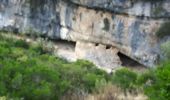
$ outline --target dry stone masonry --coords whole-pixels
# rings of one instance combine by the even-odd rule
[[[154,66],[159,60],[162,56],[160,50],[160,44],[169,40],[169,32],[164,38],[160,38],[157,34],[164,23],[168,23],[170,26],[170,0],[0,0],[0,30],[4,30],[16,32],[20,33],[31,34],[41,36],[45,36],[52,39],[60,39],[65,40],[72,41],[76,42],[75,55],[77,59],[86,59],[91,61],[100,67],[108,69],[113,69],[122,65],[117,53],[120,52],[124,54],[136,61],[148,67]]]

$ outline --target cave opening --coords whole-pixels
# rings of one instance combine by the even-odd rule
[[[119,56],[119,57],[122,63],[122,66],[127,67],[135,68],[139,67],[142,68],[143,67],[144,69],[145,66],[139,63],[131,58],[120,52],[119,51],[117,55]]]
[[[77,42],[64,40],[58,39],[56,40],[52,40],[53,44],[54,42],[56,46],[57,45],[60,49],[71,51],[75,51],[76,43]]]
[[[113,47],[109,45],[108,46],[107,44],[106,49],[111,49]]]
[[[95,46],[99,46],[99,43],[96,43]]]

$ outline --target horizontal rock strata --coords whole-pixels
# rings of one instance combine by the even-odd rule
[[[146,66],[150,67],[155,65],[158,61],[161,55],[159,45],[161,40],[156,34],[164,23],[170,23],[170,1],[168,0],[155,1],[151,0],[0,0],[0,30],[12,31],[18,33],[28,34],[32,34],[38,36],[45,36],[52,39],[59,39],[77,42],[75,53],[77,54],[77,59],[81,58],[89,60],[93,62],[99,66],[105,67],[114,68],[121,65],[120,61],[116,53],[120,52],[128,56],[134,60]],[[99,49],[98,47],[88,46],[96,43],[100,44]],[[109,45],[112,49],[105,49]]]

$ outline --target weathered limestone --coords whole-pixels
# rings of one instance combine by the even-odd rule
[[[170,7],[170,1],[168,0],[70,0],[73,2],[79,5],[87,6],[88,7],[93,8],[97,8],[105,10],[109,10],[120,14],[126,14],[132,16],[143,16],[156,18],[157,17],[170,17],[170,10],[169,5]]]
[[[82,59],[86,59],[91,61],[96,65],[102,68],[103,68],[109,72],[114,69],[121,66],[121,62],[117,54],[118,53],[118,49],[108,46],[110,47],[108,47],[105,45],[92,43],[84,42],[81,41],[76,43],[76,47],[75,51],[77,58]]]
[[[53,38],[59,38],[60,28],[60,24],[59,11],[56,11],[56,7],[58,4],[59,3],[58,0],[0,0],[0,29],[4,30],[13,31],[17,31],[23,33],[31,33],[33,32],[38,34],[38,36],[41,32],[41,34],[45,34],[50,37]]]
[[[152,66],[156,62],[159,51],[157,38],[155,34],[163,22],[163,20],[157,20],[149,19],[151,20],[137,18],[135,17],[127,17],[129,16],[111,14],[106,12],[92,10],[81,7],[79,7],[70,14],[72,15],[59,15],[63,17],[63,21],[61,21],[61,25],[65,27],[68,27],[73,30],[60,29],[63,30],[59,33],[61,34],[65,34],[65,39],[69,39],[77,41],[78,40],[88,41],[97,43],[108,44],[116,47],[123,53],[127,55],[141,63],[147,66]],[[61,9],[62,13],[66,9],[72,9],[67,6],[67,8]],[[64,22],[66,19],[70,19],[69,22]]]
[[[119,51],[124,54],[144,65],[150,67],[155,65],[161,55],[159,46],[161,40],[155,35],[164,22],[170,22],[170,1],[168,0],[156,1],[154,2],[138,0],[0,0],[0,30],[5,30],[29,34],[33,33],[33,35],[44,35],[50,38],[55,39],[59,39],[72,41],[77,42],[75,51],[76,55],[76,59],[82,58],[87,59],[95,63],[96,65],[112,69],[116,67],[121,65],[120,61],[116,53]],[[107,49],[104,47],[108,45],[112,46],[113,49]],[[95,42],[103,45],[95,46],[94,47]],[[73,60],[71,55],[67,60]],[[61,50],[61,56],[63,57],[63,51]]]

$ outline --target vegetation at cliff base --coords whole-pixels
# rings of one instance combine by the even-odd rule
[[[38,45],[39,44],[31,45],[27,43],[23,40],[18,40],[10,38],[5,38],[2,36],[0,36],[0,96],[5,96],[11,98],[24,98],[24,100],[41,100],[39,99],[48,100],[55,100],[70,92],[77,92],[84,91],[91,92],[95,89],[95,85],[97,81],[105,80],[106,82],[109,78],[107,73],[105,72],[96,68],[93,64],[87,61],[79,60],[77,62],[73,63],[68,63],[67,61],[63,60],[51,55],[47,52],[43,51],[43,48]]]
[[[55,100],[59,99],[64,100],[80,100],[91,95],[98,99],[95,100],[120,100],[119,96],[123,94],[127,95],[127,93],[133,94],[133,96],[139,93],[143,93],[147,96],[149,100],[170,100],[170,95],[169,91],[170,87],[170,78],[169,80],[170,72],[170,63],[169,58],[165,61],[156,68],[147,70],[143,73],[137,73],[126,68],[123,68],[111,74],[109,74],[104,71],[97,68],[91,63],[87,61],[81,60],[76,61],[78,62],[70,63],[52,55],[49,51],[44,51],[43,47],[38,44],[29,44],[23,40],[18,40],[11,38],[7,38],[0,34],[0,98],[5,98],[4,100],[12,99],[15,100]],[[127,99],[120,99],[125,100]]]

